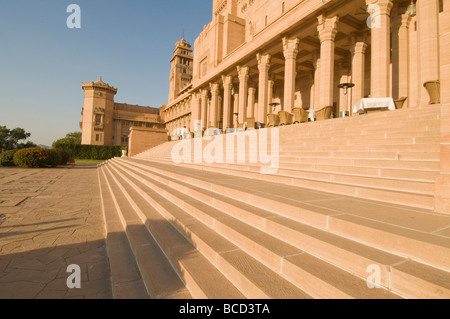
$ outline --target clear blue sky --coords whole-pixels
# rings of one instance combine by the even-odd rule
[[[169,84],[170,60],[176,42],[181,39],[185,29],[185,39],[192,44],[205,25],[211,21],[213,0],[69,0],[0,0],[0,124],[9,128],[21,127],[32,134],[30,140],[37,144],[51,145],[54,140],[64,137],[66,133],[79,130],[83,100],[82,82],[96,81],[101,75],[106,83],[118,88],[115,101],[157,107],[167,103]],[[81,29],[69,29],[65,23],[70,14],[65,11],[71,3],[81,6]]]

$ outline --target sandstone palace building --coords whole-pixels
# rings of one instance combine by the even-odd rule
[[[268,122],[268,115],[283,110],[293,114],[294,109],[314,110],[331,109],[332,116],[337,117],[343,110],[352,115],[354,105],[363,98],[392,98],[405,108],[429,104],[430,97],[424,84],[432,86],[440,80],[440,100],[443,104],[450,103],[450,22],[450,3],[445,0],[408,0],[404,1],[380,0],[312,0],[308,1],[286,0],[214,0],[211,22],[206,25],[194,43],[193,56],[191,46],[183,40],[177,44],[172,63],[169,104],[161,109],[169,135],[176,133],[185,126],[194,132],[195,121],[201,121],[203,132],[209,128],[218,128],[225,132],[229,128],[236,128],[249,119],[248,123],[259,122],[263,128]],[[342,83],[353,83],[347,94],[337,86]]]
[[[100,76],[99,81],[82,84],[82,88],[85,92],[84,105],[82,112],[82,122],[80,122],[80,127],[82,131],[82,144],[93,145],[128,146],[131,128],[135,128],[135,130],[144,130],[147,132],[155,132],[160,133],[163,127],[159,113],[159,108],[155,108],[124,104],[114,102],[114,97],[117,93],[117,89],[103,82]]]
[[[118,157],[101,164],[98,169],[114,293],[119,298],[129,295],[159,298],[265,299],[338,298],[450,298],[450,0],[214,0],[212,18],[192,45],[183,39],[176,43],[170,62],[169,89],[168,103],[159,110],[164,129],[158,146],[148,146],[146,142],[158,143],[154,132],[130,128],[128,157]],[[86,96],[83,129],[98,117],[106,136],[107,122],[121,127],[122,111],[113,103],[114,89],[100,82],[83,85]],[[110,129],[115,138],[128,132]],[[159,116],[134,113],[136,117],[153,116],[156,125]],[[131,270],[126,277],[123,261],[127,261]]]

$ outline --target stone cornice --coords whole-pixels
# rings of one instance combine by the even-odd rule
[[[97,89],[99,89],[109,91],[115,94],[117,93],[118,89],[111,86],[103,82],[101,76],[100,78],[97,82],[82,83],[82,89],[84,90],[88,88]]]

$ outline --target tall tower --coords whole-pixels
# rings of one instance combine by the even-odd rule
[[[82,88],[84,91],[84,105],[82,113],[82,121],[80,124],[82,131],[82,144],[93,145],[113,145],[113,131],[114,125],[113,121],[114,115],[114,97],[117,93],[117,89],[103,82],[101,77],[97,82],[82,83]]]
[[[190,44],[183,39],[176,43],[174,53],[171,61],[170,84],[169,99],[169,103],[176,99],[180,91],[182,90],[191,83],[193,75],[193,61],[192,48]]]

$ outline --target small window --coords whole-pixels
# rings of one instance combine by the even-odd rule
[[[444,1],[443,0],[439,0],[439,12],[443,12],[444,10]]]
[[[285,12],[285,2],[282,2],[282,14],[286,13]]]
[[[96,134],[96,142],[99,142],[100,140],[100,135],[98,134]]]
[[[102,116],[100,114],[96,114],[95,117],[95,124],[98,125],[102,123]]]

